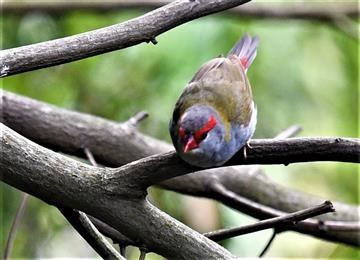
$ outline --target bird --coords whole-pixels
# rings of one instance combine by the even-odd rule
[[[253,37],[246,33],[234,46],[225,57],[221,56],[212,59],[202,65],[185,87],[176,104],[169,125],[169,131],[174,146],[180,158],[189,164],[197,167],[206,168],[220,166],[227,162],[236,153],[243,147],[246,158],[246,147],[252,148],[247,144],[255,132],[257,120],[257,109],[253,99],[251,87],[246,72],[256,57],[259,40],[257,36]]]

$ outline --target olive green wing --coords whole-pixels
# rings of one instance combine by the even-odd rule
[[[231,123],[235,123],[239,125],[247,125],[251,119],[252,99],[251,89],[244,70],[241,66],[236,56],[231,56],[228,58],[219,57],[211,60],[202,66],[185,88],[177,103],[176,103],[171,125],[170,127],[175,128],[181,115],[190,107],[196,104],[210,105],[218,112],[224,124],[228,134],[226,139],[230,138],[230,131]]]
[[[224,119],[235,123],[247,125],[250,120],[253,106],[251,87],[246,75],[245,71],[241,65],[239,59],[235,56],[229,56],[231,57],[213,59],[203,66],[195,76],[188,86],[189,87],[188,94],[195,94],[194,96],[197,101],[201,103],[209,104],[218,110]]]

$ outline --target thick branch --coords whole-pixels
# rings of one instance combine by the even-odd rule
[[[127,124],[120,124],[97,117],[63,109],[4,91],[0,90],[0,120],[15,131],[28,138],[44,146],[67,153],[83,157],[85,148],[89,149],[95,158],[96,162],[110,166],[117,166],[161,152],[170,151],[172,147],[161,141],[149,137],[138,132]]]
[[[356,138],[288,138],[290,139],[278,140],[272,139],[252,140],[250,144],[252,148],[247,150],[247,155],[245,159],[242,151],[239,151],[225,166],[252,164],[283,164],[288,165],[289,163],[315,161],[337,161],[358,163],[360,159],[360,140]],[[129,182],[144,188],[158,183],[176,176],[187,174],[192,172],[201,170],[203,169],[191,166],[181,160],[175,150],[167,153],[148,157],[128,164],[120,169],[125,175],[116,175],[109,177],[109,181],[113,183],[125,180],[122,178],[129,178]]]
[[[243,4],[250,0],[220,0],[198,1],[179,0],[171,2],[167,5],[141,16],[123,23],[63,38],[39,43],[11,49],[0,51],[0,77],[11,75],[42,68],[66,63],[77,60],[120,49],[144,42],[151,42],[156,43],[155,37],[162,33],[191,20]]]
[[[327,3],[290,3],[258,3],[254,2],[243,7],[236,7],[228,11],[234,14],[244,16],[249,16],[259,18],[267,18],[286,19],[290,18],[303,19],[327,19],[331,20],[334,15],[341,15],[358,16],[359,12],[359,8],[355,2]],[[125,0],[121,1],[70,1],[37,2],[32,1],[10,2],[4,2],[2,5],[2,10],[6,13],[20,13],[32,11],[54,12],[57,13],[66,12],[76,10],[101,11],[117,11],[132,8],[146,8],[155,9],[171,2],[168,0],[148,0],[144,1],[134,0]]]
[[[296,225],[300,221],[322,214],[335,211],[330,201],[326,201],[322,204],[306,209],[292,213],[277,217],[260,221],[256,223],[245,226],[235,228],[225,229],[218,230],[206,233],[204,235],[215,241],[219,241],[233,237],[258,231],[271,228],[278,228],[286,230],[286,225]]]
[[[93,116],[73,112],[13,94],[4,91],[0,109],[1,121],[19,133],[43,145],[65,152],[85,156],[81,147],[88,147],[94,155],[97,161],[112,166],[124,164],[152,154],[169,151],[172,147],[167,144],[140,133],[134,129],[130,129],[126,124],[119,124]],[[292,212],[321,203],[324,199],[284,187],[273,182],[265,176],[260,169],[252,166],[244,166],[240,167],[232,167],[208,170],[190,174],[171,179],[161,183],[162,187],[190,195],[215,198],[209,187],[210,180],[216,179],[229,190],[248,199],[278,210],[284,212]],[[323,218],[323,220],[344,221],[358,221],[358,208],[335,202],[337,213]],[[347,243],[358,243],[357,233],[345,234],[338,232],[333,232],[331,237],[324,238]],[[295,231],[310,233],[316,236],[324,237],[317,229],[306,229],[299,227]],[[261,219],[275,216],[260,214],[256,209],[245,213]]]
[[[120,184],[121,196],[117,193],[111,192],[112,188],[108,186],[108,176],[118,173],[118,170],[106,168],[98,168],[87,165],[58,154],[40,146],[24,138],[0,123],[2,154],[0,161],[1,172],[0,180],[50,203],[78,209],[97,218],[115,228],[122,231],[127,236],[141,244],[145,245],[148,249],[167,257],[175,257],[181,259],[220,259],[233,257],[225,249],[170,217],[153,206],[142,197],[137,198],[138,194],[134,188],[125,183]]]
[[[330,137],[326,138],[322,137],[320,138],[294,138],[277,140],[271,139],[254,139],[250,141],[251,149],[247,149],[247,156],[245,160],[242,152],[237,153],[226,165],[249,164],[282,164],[287,165],[291,163],[315,161],[336,161],[356,163],[360,163],[360,139],[356,138],[340,138]]]

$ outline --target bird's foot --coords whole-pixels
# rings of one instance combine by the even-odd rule
[[[252,149],[253,148],[250,144],[250,140],[248,140],[245,145],[246,146],[248,147],[246,148]]]
[[[252,147],[249,142],[250,141],[247,141],[243,148],[243,153],[245,161],[247,157],[247,150],[246,152],[247,148],[251,149]]]

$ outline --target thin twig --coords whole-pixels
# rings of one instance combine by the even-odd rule
[[[102,258],[107,259],[118,259],[125,260],[125,258],[121,256],[119,252],[117,252],[107,240],[103,237],[90,220],[86,215],[86,214],[77,210],[66,207],[60,206],[56,206],[60,211],[69,222],[78,232],[89,244]]]
[[[335,210],[331,202],[326,200],[324,203],[310,208],[287,214],[286,215],[264,220],[260,221],[256,223],[240,227],[225,229],[210,232],[203,234],[214,241],[218,241],[226,239],[233,237],[255,232],[266,229],[279,227],[282,228],[286,228],[283,224],[290,225],[296,225],[296,222],[300,221],[329,212],[334,212]]]
[[[215,178],[215,179],[209,182],[208,189],[212,195],[208,197],[216,199],[224,204],[256,218],[263,219],[269,218],[273,218],[287,215],[287,213],[258,203],[250,200],[239,195],[231,191],[225,187]],[[296,225],[290,223],[286,224],[286,229],[296,230],[300,227],[303,229],[311,230],[315,231],[315,230],[319,231],[318,235],[325,234],[325,232],[337,231],[352,232],[358,232],[360,229],[360,223],[356,221],[320,221],[316,219],[307,219],[300,222]],[[357,246],[359,241],[353,241]]]
[[[17,209],[12,225],[10,229],[7,241],[5,246],[4,253],[4,258],[5,260],[10,258],[10,257],[14,242],[16,233],[22,217],[25,211],[27,203],[29,196],[27,193],[23,192],[21,194],[21,199],[20,204]]]
[[[108,252],[108,258],[122,259],[125,260],[112,246],[106,239],[107,238],[103,237],[87,216],[85,213],[79,211],[79,219],[81,223],[88,231],[89,232],[91,232],[94,238],[95,237],[97,239],[98,243],[103,245],[106,249]]]
[[[280,215],[280,211],[274,210],[268,207],[245,198],[228,189],[222,184],[218,180],[214,180],[209,182],[208,188],[210,193],[213,198],[223,202],[224,204],[229,206],[235,209],[237,209],[246,214],[249,212],[255,212],[258,214],[254,216],[260,218],[266,218],[278,216]]]
[[[118,243],[120,248],[120,255],[124,257],[125,257],[126,249],[126,245],[135,245],[135,243],[131,240],[116,230],[99,220],[93,217],[89,216],[88,217],[85,213],[79,212],[80,214],[84,214],[88,219],[94,227],[95,231],[97,229],[103,234],[107,236],[112,239],[114,243]],[[84,148],[84,151],[86,155],[88,160],[90,161],[93,166],[97,167],[97,164],[92,153],[91,152],[88,148]],[[110,244],[108,245],[112,248]]]
[[[135,243],[135,242],[112,227],[96,218],[92,217],[93,216],[87,215],[90,220],[101,233],[107,237],[112,239],[113,243],[115,244],[119,244],[121,250],[122,247],[126,248],[126,246],[130,245],[135,246],[139,246],[139,245]]]
[[[140,252],[139,260],[145,260],[146,255],[147,251],[142,249],[143,248],[139,248]]]
[[[277,234],[277,233],[276,229],[274,229],[272,234],[269,240],[266,245],[262,251],[259,255],[259,257],[263,257],[270,247],[275,238]]]
[[[349,17],[343,14],[334,14],[333,18],[333,22],[338,28],[349,36],[358,41],[359,41],[359,31],[357,22],[354,21]]]
[[[119,245],[120,250],[120,254],[124,257],[126,258],[126,246],[122,245]]]
[[[137,113],[133,116],[127,121],[126,120],[125,124],[128,124],[134,127],[137,127],[139,123],[145,119],[149,116],[148,112],[145,111],[141,111]]]
[[[302,130],[302,127],[298,125],[292,125],[284,130],[274,137],[274,139],[284,139],[294,137],[298,135]]]
[[[92,165],[96,167],[98,166],[95,160],[93,155],[87,147],[83,149],[85,150],[84,151],[85,153],[87,158]]]
[[[107,241],[99,232],[97,228],[101,226],[103,232],[104,230],[106,234],[111,234],[113,239],[117,239],[117,243],[121,241],[119,239],[124,240],[123,235],[121,234],[116,230],[108,226],[104,223],[97,219],[92,217],[88,217],[85,213],[79,211],[79,217],[81,224],[98,238],[98,242],[100,243],[104,243],[103,247],[106,248],[112,252],[116,252],[116,256],[118,253]],[[97,164],[91,151],[86,147],[84,150],[85,153],[87,158],[93,166],[97,167]],[[121,251],[120,254],[122,257],[126,257],[124,256]],[[119,248],[122,249],[122,247]]]

